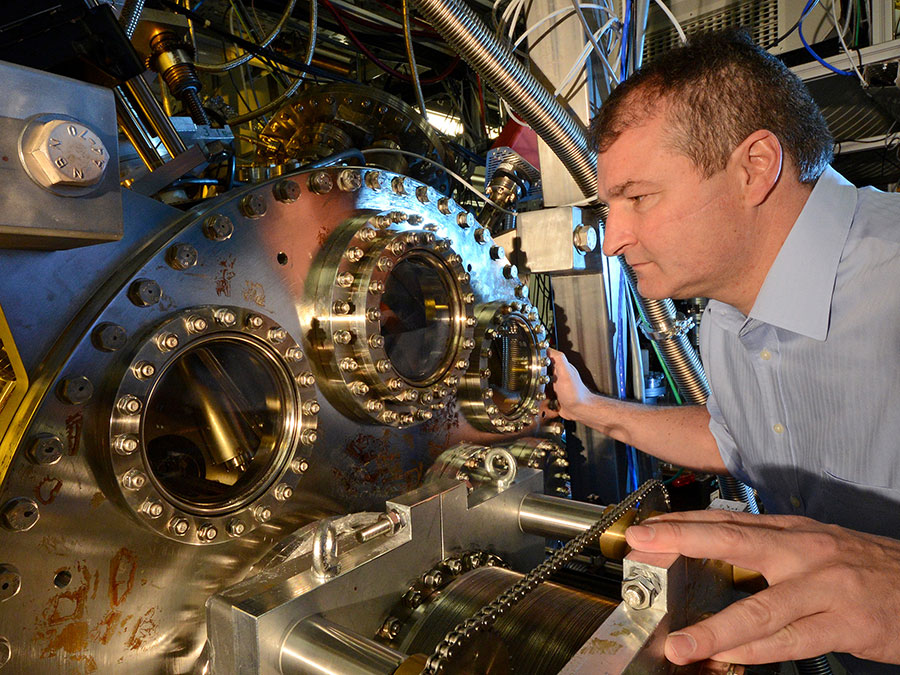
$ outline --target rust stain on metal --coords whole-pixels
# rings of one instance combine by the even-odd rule
[[[98,508],[106,499],[105,495],[101,491],[95,492],[90,501],[90,505],[92,509]]]
[[[82,619],[84,615],[85,605],[91,585],[91,574],[84,563],[80,562],[76,564],[78,572],[82,575],[82,581],[76,588],[70,588],[51,597],[38,620],[39,626],[54,626]]]
[[[260,307],[265,307],[266,298],[265,297],[265,292],[262,284],[248,280],[246,280],[242,294],[245,301],[252,302]]]
[[[68,455],[73,456],[78,452],[83,424],[83,414],[80,410],[66,417],[65,423]]]
[[[49,640],[47,645],[41,654],[41,658],[48,658],[53,656],[60,651],[64,651],[68,654],[76,654],[87,649],[89,636],[88,623],[85,621],[76,621],[65,625],[62,630],[55,634],[53,638]]]
[[[118,622],[121,617],[121,613],[114,610],[107,613],[104,619],[97,624],[91,632],[90,636],[92,640],[105,645],[109,643],[118,626]]]
[[[144,642],[152,639],[155,635],[158,629],[158,624],[155,615],[157,608],[151,608],[138,619],[129,637],[126,641],[126,647],[132,651],[140,649]]]
[[[580,653],[589,654],[593,654],[614,655],[622,648],[622,644],[614,641],[596,638],[591,638],[588,642],[580,651]]]
[[[35,495],[38,501],[42,504],[47,505],[53,502],[62,488],[63,484],[61,480],[47,476],[35,488]]]
[[[112,558],[110,564],[109,589],[110,607],[119,606],[125,599],[133,587],[137,568],[137,559],[134,553],[128,549],[123,547]]]
[[[626,627],[623,627],[619,629],[610,633],[610,636],[615,637],[627,635],[631,635],[632,634],[630,629]]]
[[[323,225],[319,230],[317,234],[317,242],[320,247],[324,247],[331,235],[331,228],[327,225]]]
[[[215,277],[216,295],[230,297],[231,295],[231,280],[235,277],[234,267],[236,260],[233,256],[229,255],[226,259],[219,261],[219,269]]]
[[[393,432],[387,429],[381,438],[366,434],[359,434],[346,445],[344,452],[353,463],[346,472],[336,468],[332,471],[346,492],[353,496],[365,495],[375,491],[382,491],[404,486],[415,486],[421,474],[421,467],[415,467],[410,470],[404,470],[402,454],[392,450],[394,443]]]

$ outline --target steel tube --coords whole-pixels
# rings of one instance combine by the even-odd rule
[[[164,164],[151,139],[120,86],[115,89],[117,117],[119,125],[126,137],[135,149],[148,170],[152,171]]]
[[[519,509],[519,526],[522,531],[529,534],[564,540],[573,538],[590,528],[601,518],[607,507],[568,499],[533,493],[524,498]]]
[[[187,148],[170,121],[153,95],[142,75],[138,75],[125,83],[132,102],[143,115],[172,158],[186,151]]]
[[[280,667],[283,675],[330,675],[337,672],[343,675],[391,675],[407,659],[406,655],[369,639],[318,615],[301,620],[289,633],[282,644],[280,655]]]

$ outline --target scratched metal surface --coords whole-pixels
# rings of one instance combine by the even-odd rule
[[[459,440],[496,442],[504,437],[473,430],[453,404],[423,425],[405,430],[354,423],[336,411],[318,389],[318,439],[313,446],[293,449],[309,463],[291,500],[278,504],[269,490],[257,500],[275,510],[275,518],[237,539],[221,533],[213,544],[172,540],[151,530],[123,500],[110,456],[109,425],[114,395],[133,355],[165,319],[192,306],[224,306],[256,311],[278,322],[310,355],[311,305],[305,294],[307,276],[318,253],[338,224],[363,211],[403,210],[423,215],[422,226],[433,222],[472,269],[472,283],[478,302],[514,299],[515,284],[500,275],[505,260],[490,260],[489,244],[476,243],[472,227],[458,227],[456,204],[446,216],[435,207],[436,193],[429,189],[430,203],[390,192],[391,174],[383,174],[384,189],[313,194],[300,174],[301,198],[292,204],[277,202],[270,183],[243,188],[185,215],[129,196],[126,200],[126,239],[119,243],[70,252],[0,252],[0,301],[29,369],[32,387],[2,443],[16,452],[0,493],[0,505],[15,497],[29,497],[39,505],[40,519],[28,532],[0,531],[0,565],[13,565],[21,575],[20,592],[0,603],[0,635],[9,640],[12,656],[4,673],[190,672],[204,664],[205,599],[242,579],[249,567],[288,531],[326,515],[381,508],[384,500],[414,487],[439,453]],[[93,398],[82,406],[65,404],[53,393],[61,376],[86,375],[94,386]],[[64,454],[56,464],[38,465],[27,460],[26,448],[40,432],[63,438]],[[90,328],[108,320],[126,328],[128,343],[116,352],[101,352],[90,343]],[[138,308],[125,295],[134,278],[153,278],[163,289],[160,303]],[[165,263],[165,251],[173,241],[197,247],[199,263],[181,272]],[[202,221],[213,212],[229,216],[236,226],[232,237],[222,243],[203,236]],[[266,199],[267,214],[255,220],[240,215],[239,200],[251,191]],[[61,584],[66,572],[72,577],[67,586]],[[407,179],[410,193],[418,185]]]

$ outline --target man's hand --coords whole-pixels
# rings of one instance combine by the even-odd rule
[[[557,414],[566,419],[582,421],[578,416],[580,407],[586,406],[594,396],[583,383],[579,373],[562,352],[552,349],[548,349],[548,354],[552,361],[553,369],[552,387],[558,406],[556,410]]]
[[[738,602],[707,619],[669,635],[665,649],[666,657],[675,664],[685,664],[708,658],[740,664],[766,663],[812,657],[833,651],[846,652],[863,659],[900,664],[900,586],[900,540],[865,534],[797,516],[762,516],[718,511],[667,514],[626,530],[627,541],[635,550],[678,553],[693,558],[714,558],[762,573],[770,587]]]

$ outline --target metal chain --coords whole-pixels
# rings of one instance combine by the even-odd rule
[[[668,495],[663,484],[656,478],[647,481],[597,521],[593,526],[575,537],[470,618],[459,624],[446,634],[427,661],[423,670],[423,675],[435,675],[444,672],[449,661],[462,645],[473,638],[478,633],[490,629],[499,617],[583,550],[588,543],[597,539],[600,535],[653,490],[658,488],[668,505]]]

